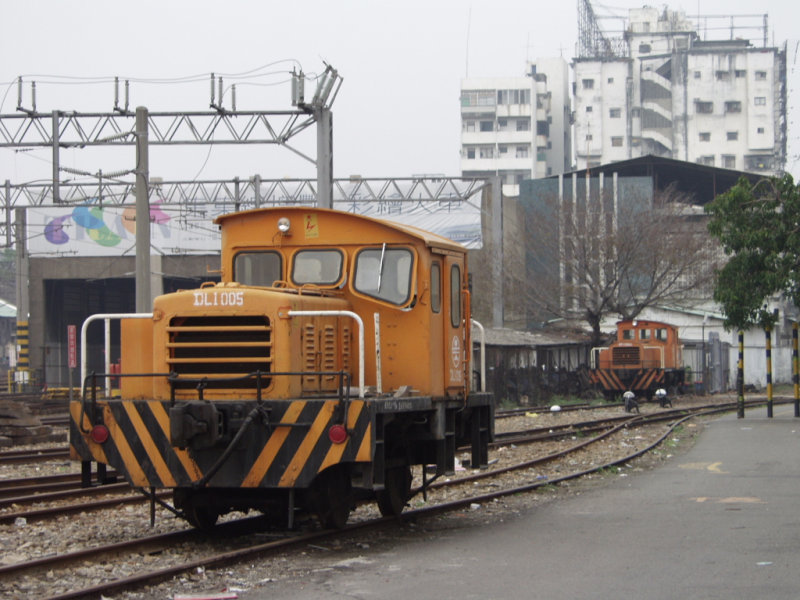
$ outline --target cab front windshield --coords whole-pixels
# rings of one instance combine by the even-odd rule
[[[341,251],[334,249],[299,250],[294,256],[291,276],[292,282],[298,285],[311,284],[326,286],[338,284],[342,276],[343,256]]]
[[[412,252],[407,248],[390,248],[384,245],[383,247],[366,249],[359,252],[356,258],[354,287],[358,292],[398,305],[405,305],[410,298],[413,261]]]

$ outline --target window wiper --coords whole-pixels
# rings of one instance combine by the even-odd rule
[[[380,293],[382,276],[385,255],[386,243],[383,243],[381,253],[380,263],[379,264],[378,283],[377,287],[378,293]]]

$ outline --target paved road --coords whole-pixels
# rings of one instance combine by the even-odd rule
[[[280,580],[240,595],[244,600],[281,599],[437,599],[665,599],[800,599],[800,419],[794,418],[792,406],[776,406],[774,419],[766,419],[766,408],[750,409],[743,420],[730,415],[710,423],[689,452],[652,471],[622,477],[586,493],[536,507],[517,518],[490,526],[446,531],[425,539],[399,543],[387,551],[365,551],[360,558],[315,573],[304,585]]]

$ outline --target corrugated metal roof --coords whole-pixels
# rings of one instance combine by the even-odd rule
[[[526,346],[530,347],[562,345],[584,343],[589,339],[586,335],[553,331],[549,332],[533,332],[521,331],[504,328],[485,328],[486,344],[496,346]],[[478,329],[473,327],[473,342],[480,342],[480,334]]]

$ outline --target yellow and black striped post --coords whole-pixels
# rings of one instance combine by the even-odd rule
[[[24,373],[15,380],[21,388],[28,382],[28,378],[24,375],[28,373],[30,365],[29,356],[29,321],[17,321],[17,330],[16,334],[18,351],[17,363],[15,371],[15,378],[17,373]],[[21,392],[21,389],[16,390]]]
[[[768,418],[773,418],[773,391],[772,378],[771,337],[771,328],[766,326],[765,331],[766,374],[767,402],[767,414]]]
[[[792,377],[794,392],[794,417],[800,417],[800,368],[798,362],[798,322],[793,322],[792,343],[792,365],[793,373]]]
[[[737,418],[744,418],[745,414],[744,401],[744,332],[739,330],[738,337],[738,350],[737,381],[737,391],[738,395],[737,408]]]

